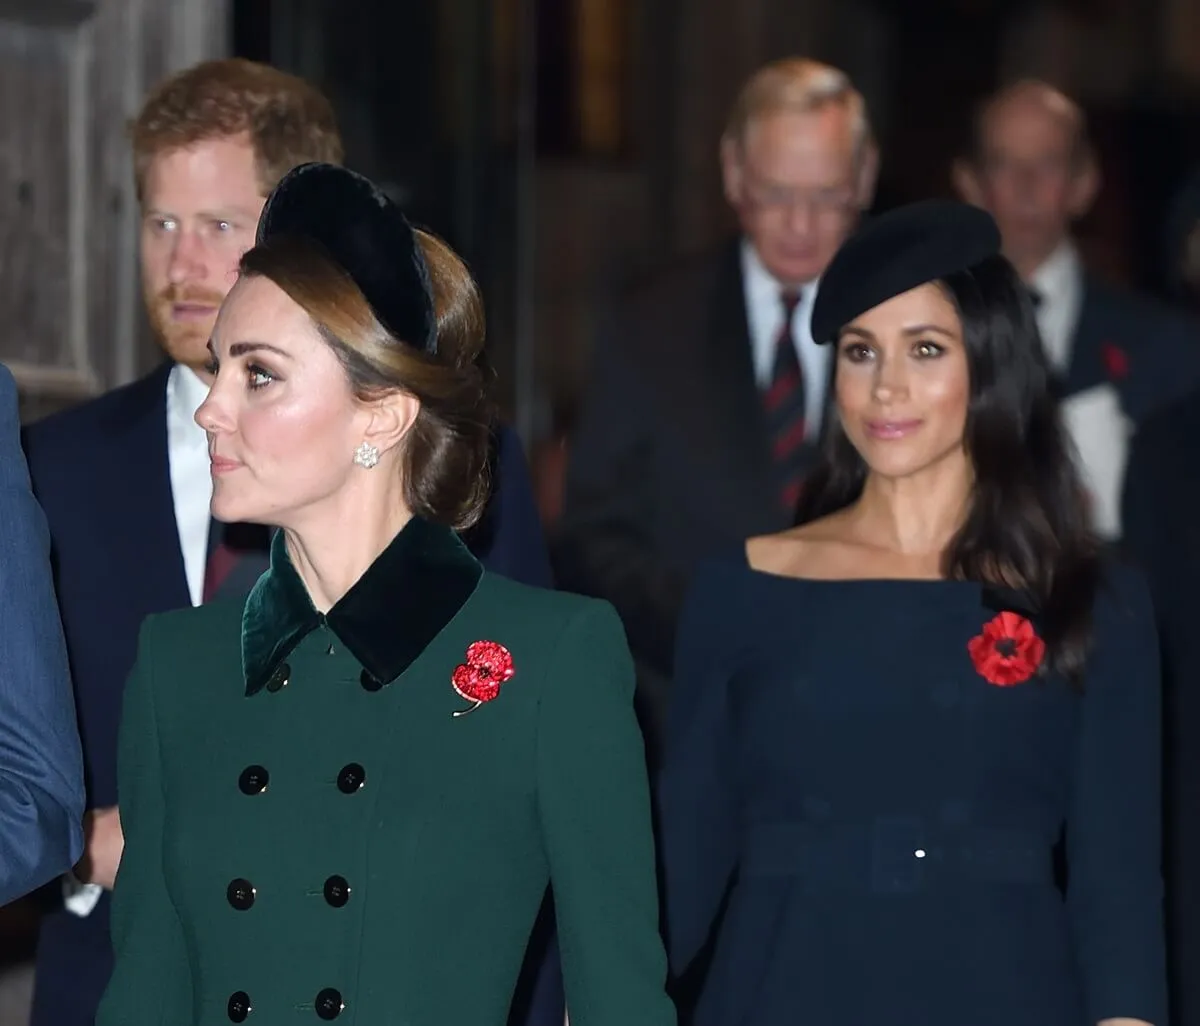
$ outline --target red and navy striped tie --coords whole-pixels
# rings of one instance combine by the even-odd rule
[[[209,535],[209,551],[203,587],[202,602],[207,603],[219,598],[245,596],[258,578],[269,566],[270,530],[264,526],[255,524],[224,524],[211,519]]]
[[[793,315],[800,299],[799,290],[784,290],[781,294],[784,315],[781,329],[777,337],[770,384],[764,396],[765,411],[772,450],[772,460],[780,486],[780,500],[787,514],[794,513],[799,497],[803,474],[807,467],[807,456],[804,445],[806,434],[806,413],[804,376],[792,328]]]

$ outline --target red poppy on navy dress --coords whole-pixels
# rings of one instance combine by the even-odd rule
[[[511,654],[506,647],[496,642],[480,640],[471,644],[466,651],[466,662],[456,667],[452,676],[452,685],[457,693],[472,704],[469,708],[457,711],[452,715],[461,716],[498,697],[502,685],[514,677],[515,669]]]
[[[1005,611],[998,614],[984,626],[983,631],[968,643],[968,651],[978,673],[992,684],[1003,687],[1022,683],[1030,679],[1041,665],[1045,652],[1045,643],[1036,633],[1030,621],[1014,612]]]
[[[1106,342],[1102,349],[1102,356],[1109,379],[1116,381],[1127,377],[1129,370],[1129,359],[1127,354],[1122,348],[1111,342]]]

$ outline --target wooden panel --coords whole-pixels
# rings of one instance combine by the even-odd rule
[[[97,4],[92,0],[0,0],[0,21],[16,23],[33,27],[54,28],[75,27],[87,20],[95,14]]]
[[[125,0],[121,3],[105,3],[92,23],[96,58],[91,68],[90,91],[93,126],[88,143],[91,174],[86,184],[89,214],[88,263],[89,278],[88,317],[95,344],[95,361],[106,387],[133,379],[139,369],[136,353],[140,295],[136,262],[136,204],[126,122],[142,98],[140,63],[136,56],[142,49],[143,0]]]
[[[0,356],[27,392],[85,396],[96,390],[99,381],[88,351],[85,249],[87,225],[85,189],[88,173],[87,132],[89,111],[86,72],[92,47],[88,23],[27,23],[0,19],[0,312],[8,326],[0,340]]]
[[[0,0],[0,324],[0,359],[11,368],[21,388],[23,417],[34,418],[132,379],[161,359],[146,326],[137,256],[137,209],[127,128],[150,87],[169,72],[228,51],[229,0]]]

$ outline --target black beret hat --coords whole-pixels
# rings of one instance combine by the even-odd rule
[[[928,200],[900,207],[872,219],[842,245],[820,279],[811,319],[811,335],[819,345],[834,341],[841,329],[860,315],[894,297],[955,272],[964,270],[1000,252],[1001,236],[991,215],[976,207],[948,200]]]
[[[307,163],[294,168],[280,181],[267,200],[258,224],[256,242],[260,245],[280,236],[298,239],[315,246],[349,276],[364,295],[382,325],[399,340],[432,355],[436,349],[436,321],[428,266],[415,234],[400,208],[368,179],[341,166],[324,163]]]

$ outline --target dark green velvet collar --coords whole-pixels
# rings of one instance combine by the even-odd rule
[[[271,545],[271,566],[250,592],[244,608],[242,626],[242,657],[247,697],[261,691],[278,668],[304,637],[324,623],[381,687],[401,675],[472,596],[482,574],[482,567],[452,530],[414,517],[343,597],[324,616],[316,610],[287,553],[283,532],[277,531]]]

